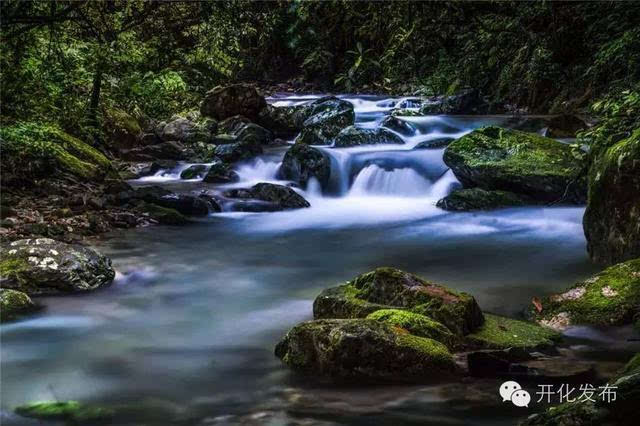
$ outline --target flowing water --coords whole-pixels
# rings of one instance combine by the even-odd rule
[[[112,258],[118,273],[113,286],[90,294],[39,299],[48,308],[35,317],[2,326],[2,424],[29,424],[9,414],[14,406],[33,400],[74,399],[111,405],[133,404],[138,410],[129,424],[178,425],[240,424],[424,424],[511,424],[533,411],[502,405],[496,391],[499,381],[489,380],[419,386],[343,387],[292,374],[272,355],[275,343],[292,325],[312,317],[312,300],[321,290],[379,266],[395,266],[474,295],[483,310],[517,317],[534,296],[560,290],[596,271],[587,259],[581,222],[583,207],[533,207],[469,213],[449,213],[435,207],[435,202],[460,184],[442,162],[443,149],[413,149],[418,143],[448,135],[458,137],[482,125],[503,123],[506,117],[403,117],[403,145],[386,145],[339,149],[320,147],[332,160],[331,184],[323,194],[316,181],[298,191],[312,203],[309,209],[270,213],[219,212],[186,227],[153,227],[115,232],[93,242],[97,248]],[[218,191],[230,187],[246,187],[258,182],[278,182],[276,174],[286,147],[272,149],[260,157],[236,166],[241,182],[217,187],[196,180],[180,181],[179,174],[189,163],[137,181],[133,185],[161,184],[180,191]],[[634,349],[624,342],[630,330],[604,331],[576,327],[568,332],[570,347],[583,357],[617,365]],[[355,104],[357,125],[375,128],[398,100],[375,97],[344,97]],[[270,98],[275,105],[293,105],[312,98]]]

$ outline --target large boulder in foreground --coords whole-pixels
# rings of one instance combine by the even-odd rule
[[[451,143],[444,152],[443,160],[452,170],[465,188],[479,187],[486,190],[502,190],[524,195],[537,201],[581,204],[586,201],[586,177],[584,171],[584,162],[581,155],[576,153],[569,145],[535,134],[489,126],[474,131]]]
[[[0,322],[15,320],[24,315],[36,311],[37,307],[28,295],[19,291],[10,289],[0,288]]]
[[[493,191],[487,191],[480,188],[469,188],[467,189],[456,190],[437,202],[436,206],[445,210],[452,211],[461,211],[490,210],[500,208],[522,206],[526,204],[527,199],[510,192],[497,190]]]
[[[255,87],[245,84],[236,84],[223,87],[219,86],[207,92],[202,102],[200,111],[203,116],[211,117],[217,120],[222,120],[237,115],[241,115],[246,117],[252,121],[256,121],[261,110],[266,107],[266,102],[264,97],[259,93]]]
[[[248,189],[234,189],[224,192],[225,197],[240,199],[250,199],[262,201],[264,204],[260,210],[256,207],[251,211],[272,211],[295,209],[310,207],[310,205],[305,199],[292,189],[286,186],[268,183],[259,183]]]
[[[474,298],[468,294],[452,290],[440,285],[429,282],[409,273],[393,268],[378,268],[375,270],[361,275],[343,285],[324,290],[315,300],[313,306],[314,318],[361,318],[381,309],[402,309],[425,315],[443,324],[456,335],[468,334],[483,324],[484,317]]]
[[[552,295],[541,300],[540,307],[531,306],[531,313],[539,323],[560,330],[575,324],[610,325],[620,325],[629,324],[640,319],[640,258],[612,266],[597,274],[575,285],[563,293]]]
[[[286,152],[278,173],[279,178],[296,182],[305,187],[311,178],[317,179],[321,186],[324,188],[328,185],[331,172],[331,162],[327,155],[317,149],[304,144],[296,143]]]
[[[344,128],[354,124],[355,116],[353,105],[349,102],[332,97],[328,97],[316,101],[310,105],[310,109],[311,114],[303,123],[301,132],[296,139],[296,143],[301,143],[309,145],[329,145],[340,132]]]
[[[610,264],[634,258],[640,257],[640,128],[630,137],[619,142],[609,148],[596,159],[589,172],[589,197],[583,221],[588,251],[592,260],[599,263]]]
[[[403,139],[391,131],[385,128],[367,129],[361,128],[354,126],[350,126],[340,131],[340,132],[336,137],[334,143],[334,147],[348,147],[373,144],[404,144]]]
[[[68,244],[45,238],[16,240],[3,248],[3,255],[0,264],[0,285],[4,288],[15,289],[31,295],[54,294],[94,290],[110,283],[115,278],[115,272],[111,265],[110,259],[87,247],[75,244]]]
[[[340,320],[333,319],[308,321],[299,324],[289,331],[276,347],[275,354],[287,365],[295,370],[315,375],[327,376],[336,379],[348,380],[390,382],[411,382],[437,379],[456,372],[456,366],[453,358],[445,346],[437,341],[412,335],[401,329],[373,320],[362,319]]]

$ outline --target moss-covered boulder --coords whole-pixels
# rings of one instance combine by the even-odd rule
[[[640,313],[640,258],[612,266],[597,274],[575,285],[561,294],[554,294],[541,300],[542,311],[532,306],[530,312],[539,323],[561,330],[575,324],[616,325],[631,324],[635,316]]]
[[[333,319],[303,322],[291,329],[275,348],[275,354],[288,366],[297,371],[339,379],[391,382],[412,382],[436,379],[457,372],[456,364],[446,346],[434,340],[411,335],[406,330],[394,327],[375,320],[362,319],[340,320]]]
[[[9,321],[17,319],[26,314],[36,311],[38,308],[28,295],[22,292],[10,289],[0,288],[0,322]]]
[[[16,414],[21,416],[49,422],[54,421],[62,421],[71,424],[79,425],[102,424],[111,420],[114,415],[114,411],[108,408],[90,405],[75,401],[65,401],[61,402],[55,401],[44,401],[42,402],[35,402],[19,406],[15,410]]]
[[[294,181],[302,186],[306,186],[309,180],[313,178],[319,182],[322,188],[326,188],[329,182],[331,171],[331,162],[327,155],[317,149],[304,144],[296,143],[286,152],[282,163],[278,172],[278,177],[282,179]]]
[[[216,121],[210,118],[201,118],[199,117],[195,120],[180,116],[174,116],[167,122],[160,123],[155,130],[160,139],[164,141],[177,141],[188,144],[200,142],[208,143],[212,142],[212,136],[216,133],[218,125]]]
[[[187,168],[181,172],[180,177],[182,179],[194,179],[201,178],[208,172],[208,167],[204,165],[200,164],[195,164],[197,165],[192,165]]]
[[[309,145],[328,145],[332,143],[334,138],[339,134],[341,130],[354,124],[355,116],[352,103],[335,98],[328,97],[314,102],[311,106],[311,115],[303,123],[302,130],[296,139],[296,143],[301,143]]]
[[[53,125],[30,122],[22,122],[2,127],[0,133],[2,176],[3,183],[26,183],[31,182],[35,179],[48,178],[58,175],[69,174],[85,180],[96,181],[101,181],[107,176],[118,178],[117,173],[108,159],[100,152],[88,144]]]
[[[541,202],[556,202],[580,204],[586,202],[586,177],[582,155],[566,144],[534,134],[488,126],[474,131],[453,142],[446,148],[443,159],[463,185],[467,188],[479,187],[486,190],[502,190],[524,195]]]
[[[367,129],[354,126],[349,126],[340,131],[340,132],[335,138],[334,143],[334,147],[350,147],[362,145],[381,144],[404,144],[403,139],[391,131],[385,128]]]
[[[493,190],[495,191],[487,191],[480,188],[470,188],[455,191],[437,202],[436,206],[445,210],[456,211],[489,210],[507,207],[514,207],[526,205],[526,198],[507,191]]]
[[[217,145],[214,151],[215,156],[227,163],[232,163],[252,158],[263,153],[263,149],[262,146],[258,140],[252,138],[227,144]]]
[[[255,87],[247,84],[235,84],[226,86],[218,86],[207,92],[202,102],[200,110],[202,115],[206,117],[211,117],[217,120],[222,120],[237,115],[241,115],[246,117],[253,121],[257,119],[262,109],[266,107],[265,97],[261,95]]]
[[[123,110],[115,108],[105,109],[103,114],[104,120],[104,127],[108,142],[110,147],[116,150],[131,149],[138,145],[139,140],[142,135],[142,129],[137,119]]]
[[[591,259],[598,263],[609,264],[640,257],[640,129],[633,131],[632,136],[617,143],[605,151],[596,159],[589,172],[589,196],[583,222],[588,249]]]
[[[382,309],[369,314],[366,318],[378,321],[394,327],[398,327],[408,331],[411,335],[428,338],[441,342],[450,349],[457,345],[458,339],[446,326],[424,315],[404,310],[394,309]]]
[[[93,290],[110,283],[115,275],[110,259],[89,248],[76,244],[72,245],[45,238],[37,238],[14,241],[3,247],[3,255],[0,261],[0,287],[18,290],[30,295],[51,294],[88,291]]]
[[[250,188],[242,189],[234,189],[223,192],[225,196],[230,198],[245,199],[252,199],[261,201],[268,204],[264,210],[269,211],[286,210],[310,207],[310,203],[291,188],[286,186],[268,183],[259,183]]]
[[[148,215],[152,219],[161,224],[172,225],[181,225],[187,223],[188,219],[182,214],[175,209],[163,207],[155,204],[143,202],[143,203],[136,207],[137,210]]]
[[[452,95],[435,96],[424,101],[420,109],[420,113],[424,115],[435,114],[472,114],[487,113],[489,109],[489,105],[484,101],[477,89],[469,88],[465,88]]]
[[[485,320],[484,324],[472,333],[465,336],[465,341],[468,346],[481,349],[499,349],[514,348],[526,350],[539,350],[552,347],[562,337],[559,333],[553,329],[529,322],[517,320],[486,313],[484,315]]]
[[[238,181],[239,177],[237,173],[233,170],[232,170],[231,166],[221,161],[215,161],[210,167],[203,179],[204,182],[211,183],[230,183]]]
[[[325,290],[315,299],[313,307],[314,318],[356,318],[365,317],[379,309],[402,309],[422,314],[445,325],[456,335],[464,335],[479,327],[484,321],[483,315],[474,298],[468,294],[455,291],[440,285],[429,282],[409,273],[393,268],[378,268],[375,270],[361,275],[343,285]]]

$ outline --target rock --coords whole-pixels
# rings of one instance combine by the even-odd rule
[[[311,178],[315,178],[320,184],[322,188],[327,188],[331,173],[331,163],[329,158],[318,149],[302,144],[296,143],[286,152],[278,173],[279,178],[296,182],[302,186],[306,186],[308,182]]]
[[[174,141],[170,141],[154,145],[148,145],[121,152],[121,158],[130,161],[153,161],[157,159],[172,160],[182,160],[187,158],[186,148],[180,142]]]
[[[482,98],[478,90],[474,89],[464,89],[454,95],[448,96],[438,96],[430,98],[423,102],[420,112],[422,115],[437,114],[476,114],[487,113],[489,110],[489,106]]]
[[[214,151],[215,156],[228,163],[233,163],[239,161],[248,159],[256,156],[262,154],[263,150],[261,144],[256,139],[251,138],[245,141],[238,142],[221,145],[217,145]]]
[[[391,116],[396,117],[408,116],[411,117],[422,116],[425,114],[422,114],[419,110],[413,109],[400,108],[396,108],[391,111]]]
[[[549,118],[548,130],[545,136],[553,138],[575,138],[578,132],[587,128],[587,124],[581,119],[575,115],[563,114]]]
[[[32,418],[47,422],[56,421],[61,421],[76,425],[99,424],[110,421],[114,414],[111,409],[84,404],[76,401],[66,401],[62,402],[54,401],[47,401],[45,402],[36,402],[18,406],[14,411],[20,416]]]
[[[138,122],[134,117],[122,110],[115,108],[104,110],[104,120],[105,132],[109,141],[110,146],[118,150],[132,149],[138,145],[139,140],[142,135],[142,130]]]
[[[158,144],[163,142],[163,141],[157,134],[153,133],[145,133],[140,136],[139,141],[139,145],[145,146],[148,145],[153,145]]]
[[[53,294],[94,290],[111,282],[115,275],[110,259],[89,248],[76,244],[72,245],[45,238],[25,239],[12,242],[3,249],[3,256],[0,262],[0,285],[4,288],[19,290],[30,295]]]
[[[152,219],[161,224],[172,225],[182,225],[188,222],[187,218],[181,213],[174,209],[162,207],[151,203],[144,203],[136,207],[137,210],[148,215]]]
[[[418,143],[413,149],[433,149],[440,148],[448,146],[451,142],[455,140],[455,138],[449,137],[442,137]]]
[[[296,143],[301,143],[309,145],[327,145],[331,144],[334,138],[346,127],[354,124],[355,114],[351,103],[337,98],[327,97],[314,102],[310,106],[312,114],[304,121],[302,130],[296,139]]]
[[[456,372],[456,366],[450,353],[444,345],[433,340],[411,335],[404,331],[377,321],[364,319],[338,320],[333,319],[309,321],[299,324],[289,331],[276,347],[275,355],[294,370],[315,375],[328,376],[335,379],[392,382],[412,382],[437,379]]]
[[[361,318],[381,309],[403,309],[422,314],[444,325],[457,336],[467,334],[482,325],[484,318],[474,298],[468,294],[456,292],[443,286],[426,281],[416,276],[394,268],[378,268],[375,270],[361,275],[343,285],[325,290],[315,299],[313,307],[314,318]]]
[[[595,263],[609,264],[640,257],[640,128],[628,138],[620,141],[599,155],[595,160],[589,171],[589,198],[584,216],[583,223],[589,255]]]
[[[20,291],[10,289],[0,288],[0,322],[15,320],[24,315],[38,310],[38,308],[28,295]]]
[[[275,208],[268,211],[295,209],[310,207],[310,205],[306,200],[292,189],[286,186],[268,183],[259,183],[248,189],[233,189],[225,192],[224,195],[229,198],[252,199],[260,200],[270,204]]]
[[[240,116],[233,116],[220,123],[219,129],[221,133],[218,137],[223,137],[227,135],[231,136],[237,140],[244,140],[250,138],[254,138],[260,141],[260,145],[267,145],[273,143],[273,133],[257,124],[250,122],[246,117]]]
[[[202,178],[207,172],[207,166],[199,164],[201,165],[194,165],[190,166],[186,169],[181,172],[180,177],[182,179],[193,179]]]
[[[203,116],[215,118],[217,120],[222,120],[237,115],[242,115],[248,118],[252,121],[256,121],[261,110],[266,107],[266,102],[264,97],[253,86],[246,84],[236,84],[223,87],[219,86],[207,92],[202,102],[200,111]]]
[[[401,328],[413,335],[432,339],[442,343],[446,346],[451,349],[456,346],[458,339],[446,326],[426,316],[404,310],[394,309],[381,309],[370,314],[365,318],[382,322],[388,325]]]
[[[522,321],[485,313],[484,316],[485,320],[484,324],[472,333],[465,337],[466,344],[471,347],[485,349],[495,349],[518,348],[529,351],[537,351],[547,349],[555,346],[555,342],[561,338],[559,333],[547,327],[544,327],[534,323]]]
[[[489,126],[474,131],[451,143],[444,152],[443,160],[452,170],[465,188],[479,187],[486,190],[501,190],[525,195],[537,201],[546,202],[560,202],[578,204],[584,203],[586,199],[586,183],[583,160],[570,146],[539,135]]]
[[[452,211],[490,210],[500,208],[522,206],[526,204],[526,199],[523,197],[510,192],[497,190],[493,191],[488,191],[478,188],[470,188],[466,189],[456,190],[437,202],[436,206],[445,210]]]
[[[190,216],[205,216],[209,214],[211,210],[215,211],[219,211],[219,207],[211,205],[209,201],[197,196],[182,194],[170,194],[157,198],[152,198],[150,202],[166,208],[175,210],[182,214]]]
[[[183,117],[175,117],[161,128],[160,136],[163,141],[178,141],[182,143],[190,143],[201,142],[210,143],[212,138],[212,134],[216,132],[217,128],[217,123],[211,119],[206,119],[199,123],[195,122]]]
[[[520,363],[532,359],[532,356],[526,351],[520,348],[509,348],[501,350],[485,350],[470,352],[467,356],[467,363],[470,376],[478,377],[493,377],[526,375],[530,372],[527,367]]]
[[[361,128],[354,126],[350,126],[340,131],[340,132],[335,138],[334,147],[348,147],[369,144],[404,144],[402,138],[389,130],[384,128],[368,129]]]
[[[204,178],[203,177],[203,182],[212,183],[230,183],[238,181],[239,177],[237,173],[231,169],[229,165],[221,161],[218,161],[213,163],[207,172]]]
[[[302,129],[304,121],[308,118],[311,112],[310,108],[302,106],[276,107],[268,104],[261,112],[257,122],[273,132],[276,136],[284,138],[291,138],[297,135]]]
[[[395,116],[388,116],[380,122],[380,127],[384,127],[391,130],[406,136],[414,135],[415,129],[410,123]]]
[[[575,285],[563,293],[549,296],[541,300],[542,312],[532,306],[529,313],[540,323],[561,330],[575,324],[612,325],[618,325],[631,324],[635,316],[640,314],[640,258],[612,266],[597,274]]]

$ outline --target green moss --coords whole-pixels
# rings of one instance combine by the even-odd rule
[[[56,401],[48,401],[44,402],[35,402],[20,406],[15,409],[15,412],[21,416],[33,418],[45,421],[57,420],[69,422],[73,424],[93,424],[97,422],[105,422],[112,418],[114,414],[112,410],[105,408],[87,405],[76,401],[54,402]]]
[[[514,347],[514,348],[537,349],[553,346],[555,341],[560,339],[560,334],[553,330],[536,324],[507,318],[485,313],[485,323],[475,332],[466,336],[467,341],[470,345],[483,348],[500,349]]]
[[[9,259],[3,258],[5,259],[0,260],[0,276],[5,277],[14,276],[23,271],[29,269],[29,264],[25,259],[19,258],[13,258]]]
[[[446,197],[438,201],[437,207],[452,211],[488,210],[507,207],[521,206],[525,204],[524,198],[513,193],[506,191],[495,190],[493,191],[487,191],[480,188],[471,188],[454,191]]]
[[[397,342],[400,347],[409,347],[424,355],[425,358],[435,365],[439,365],[444,369],[450,368],[454,363],[453,357],[446,346],[442,343],[429,338],[421,337],[410,334],[398,333]]]
[[[164,207],[149,203],[145,203],[137,208],[137,210],[147,214],[153,219],[162,224],[173,225],[179,225],[187,223],[188,221],[186,217],[177,211],[173,209]]]
[[[0,289],[0,321],[6,321],[13,320],[26,313],[36,310],[36,306],[28,295],[19,291],[8,289]]]
[[[389,325],[407,330],[410,334],[421,337],[430,338],[443,343],[450,348],[454,346],[457,339],[446,326],[423,315],[403,310],[393,309],[382,309],[369,314],[366,318],[382,322]]]
[[[619,325],[631,323],[635,315],[640,311],[640,259],[635,259],[612,266],[582,282],[575,285],[563,294],[550,296],[542,300],[543,312],[532,312],[539,321],[549,320],[559,313],[567,313],[572,324]]]
[[[640,373],[640,353],[637,353],[625,366],[621,371],[618,377],[620,377],[632,374]]]
[[[113,108],[106,111],[107,118],[114,126],[123,130],[130,134],[136,135],[142,132],[141,128],[138,122],[134,117],[122,110],[115,108]]]

